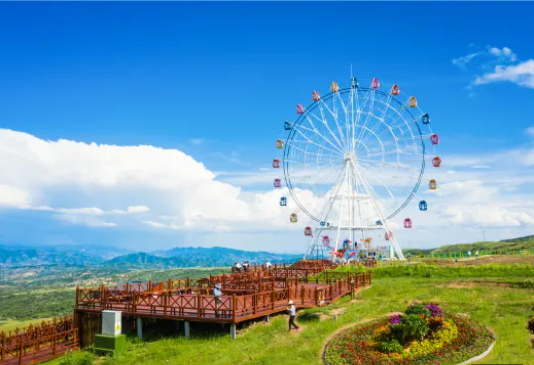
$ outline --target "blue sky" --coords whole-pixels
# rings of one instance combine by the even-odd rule
[[[296,103],[309,103],[311,90],[326,91],[332,79],[348,87],[351,63],[354,74],[365,81],[375,77],[410,90],[431,114],[442,139],[440,154],[462,161],[471,156],[478,161],[491,160],[504,177],[526,176],[531,165],[513,161],[514,171],[503,170],[498,155],[513,158],[531,153],[532,141],[527,130],[534,126],[534,67],[528,61],[534,59],[534,47],[529,39],[534,3],[343,3],[0,3],[0,128],[26,133],[43,142],[62,140],[120,146],[148,145],[168,150],[179,150],[204,165],[206,170],[219,175],[214,181],[225,182],[245,193],[268,193],[272,182],[248,184],[239,180],[268,166],[273,154],[273,141],[281,134],[283,120],[293,118]],[[229,232],[217,234],[195,229],[161,229],[115,220],[115,226],[102,226],[85,218],[66,218],[70,213],[35,209],[38,205],[61,209],[97,208],[104,211],[125,209],[130,206],[147,206],[152,213],[163,195],[143,193],[137,204],[130,198],[142,194],[135,188],[119,196],[92,183],[80,184],[86,174],[78,171],[37,185],[24,182],[24,171],[11,178],[8,170],[0,184],[27,192],[25,204],[12,204],[14,190],[7,190],[0,216],[0,241],[7,243],[111,243],[145,249],[147,241],[156,248],[178,245],[226,245],[243,248],[301,251],[305,242],[299,230],[298,243],[290,247],[271,242],[297,236],[295,232],[277,228],[260,234],[233,228]],[[518,226],[488,226],[488,238],[499,239],[511,234],[530,233],[529,219],[523,219]],[[459,169],[465,175],[449,183],[486,182],[492,175]],[[455,241],[477,239],[481,222],[459,229]],[[428,229],[416,239],[405,237],[413,245],[428,245],[433,234]],[[528,181],[509,192],[517,198],[528,192]],[[521,215],[531,208],[515,206],[510,212]],[[493,187],[505,202],[504,186]],[[3,154],[4,168],[9,168],[10,155]],[[157,215],[175,214],[168,206]],[[435,229],[447,229],[448,221]],[[85,164],[86,159],[80,159],[75,165]],[[113,186],[123,192],[130,188]],[[186,204],[180,198],[174,204]]]

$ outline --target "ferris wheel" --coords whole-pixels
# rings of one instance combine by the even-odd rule
[[[437,189],[436,179],[426,178],[428,167],[441,167],[441,158],[435,154],[435,146],[439,144],[439,136],[430,128],[430,116],[419,107],[416,97],[407,95],[395,84],[384,87],[375,77],[367,87],[360,86],[357,79],[353,77],[349,88],[341,89],[335,81],[330,84],[330,92],[322,97],[317,90],[312,92],[312,102],[308,107],[298,104],[296,108],[297,118],[295,122],[287,120],[283,123],[288,136],[275,142],[282,156],[273,160],[273,168],[283,170],[283,175],[274,180],[274,187],[281,188],[284,180],[288,194],[279,198],[282,209],[288,207],[288,200],[292,199],[296,208],[288,214],[290,222],[297,223],[299,218],[308,220],[304,233],[312,238],[306,255],[311,255],[321,244],[328,246],[332,243],[331,256],[357,255],[362,246],[355,241],[370,242],[372,233],[381,232],[391,252],[390,256],[403,260],[404,256],[391,228],[391,220],[398,215],[414,200],[420,211],[427,211],[428,204],[424,197],[431,191]],[[412,219],[405,216],[403,223],[404,228],[412,228]]]

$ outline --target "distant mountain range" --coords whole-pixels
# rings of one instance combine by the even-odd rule
[[[144,253],[138,253],[117,257],[105,263],[108,265],[118,265],[138,268],[149,264],[152,268],[200,267],[230,266],[237,262],[241,262],[248,261],[252,264],[257,263],[259,264],[264,263],[268,260],[273,263],[282,262],[292,262],[296,261],[302,257],[302,255],[280,254],[264,252],[257,252],[245,251],[221,247],[205,248],[181,247],[177,247],[170,250],[164,251],[155,251],[150,254]]]
[[[129,270],[138,269],[163,269],[176,268],[229,266],[237,262],[264,263],[269,259],[272,263],[281,262],[295,262],[303,255],[269,253],[261,251],[255,252],[219,247],[206,248],[194,247],[178,247],[168,250],[162,250],[145,253],[109,246],[94,245],[81,247],[64,245],[60,246],[29,247],[19,246],[0,246],[0,267],[18,268],[16,267],[61,265],[68,266],[95,266]],[[410,248],[402,250],[406,256],[433,253],[442,253],[479,250],[520,249],[534,249],[534,235],[504,240],[497,242],[479,242],[464,244],[447,245],[432,249],[424,249]]]
[[[298,260],[302,255],[279,254],[264,252],[253,252],[219,247],[207,248],[177,247],[170,250],[162,250],[149,253],[140,252],[134,253],[130,250],[126,250],[119,248],[99,246],[85,246],[81,248],[74,246],[48,246],[42,247],[0,246],[0,266],[10,267],[62,265],[75,266],[118,266],[125,269],[145,269],[152,268],[161,269],[185,267],[202,267],[229,266],[237,262],[265,263],[268,259],[272,262],[292,262]]]

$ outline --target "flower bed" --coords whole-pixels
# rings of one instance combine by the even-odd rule
[[[326,362],[331,365],[345,365],[411,364],[454,365],[470,359],[486,351],[494,341],[493,335],[485,328],[464,317],[444,313],[440,307],[434,304],[425,305],[413,304],[406,309],[405,313],[374,321],[342,331],[328,344],[325,355]]]

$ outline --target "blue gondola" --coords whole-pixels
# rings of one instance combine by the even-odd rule
[[[428,206],[425,200],[421,200],[423,201],[420,201],[419,206],[420,211],[427,211]]]
[[[280,206],[286,206],[287,204],[287,198],[285,197],[281,197],[280,202]]]
[[[291,124],[287,119],[284,123],[284,129],[289,131],[290,130],[292,129],[292,125]]]
[[[381,227],[382,223],[379,219],[378,221],[375,222],[376,225],[380,225]]]
[[[325,222],[323,221],[321,221],[320,224],[321,226],[325,226]]]
[[[422,123],[426,125],[430,124],[430,118],[428,113],[425,113],[422,117]]]
[[[359,84],[356,77],[352,77],[351,82],[351,86],[353,89],[357,89],[359,86]]]

